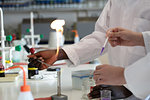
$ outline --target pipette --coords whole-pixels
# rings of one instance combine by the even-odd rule
[[[40,60],[36,60],[39,62],[46,65],[47,66],[49,67],[52,66]]]
[[[102,55],[103,52],[106,45],[108,41],[109,37],[107,37],[105,41],[103,46],[102,47],[100,55]]]

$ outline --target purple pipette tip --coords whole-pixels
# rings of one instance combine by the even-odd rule
[[[101,56],[104,50],[104,47],[103,46],[100,54]]]

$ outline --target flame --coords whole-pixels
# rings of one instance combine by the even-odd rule
[[[57,31],[61,32],[62,36],[63,34],[63,27],[60,27],[62,28]]]
[[[63,20],[54,20],[51,24],[50,26],[51,28],[56,30],[57,36],[57,49],[55,57],[58,57],[59,51],[59,47],[60,49],[59,45],[60,41],[59,39],[60,35],[59,37],[60,34],[59,33],[60,31],[62,35],[63,33],[63,25],[65,25],[65,21]]]

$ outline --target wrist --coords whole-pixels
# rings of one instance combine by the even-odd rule
[[[68,59],[68,57],[64,50],[60,48],[59,51],[57,59],[58,60]]]
[[[126,84],[125,75],[124,77],[125,68],[123,68],[122,71],[122,84]]]
[[[138,46],[145,46],[144,39],[142,33],[137,33],[135,41],[135,45]]]

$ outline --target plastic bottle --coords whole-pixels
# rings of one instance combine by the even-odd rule
[[[31,92],[30,86],[26,84],[26,73],[23,67],[21,66],[12,66],[14,67],[10,67],[4,70],[12,70],[10,69],[20,68],[23,72],[23,84],[20,89],[20,93],[18,97],[18,100],[34,100],[32,95]]]
[[[77,35],[79,34],[76,34],[74,39],[74,43],[78,43],[80,40],[79,36]]]
[[[2,63],[0,63],[0,77],[5,77],[5,76],[4,65],[3,67]]]
[[[20,53],[21,49],[21,45],[19,45],[15,47],[15,51],[13,53],[13,62],[20,62],[21,58],[21,51]]]
[[[78,43],[80,40],[77,30],[73,30],[71,31],[75,33],[74,42],[74,43]]]
[[[21,86],[21,91],[19,95],[18,100],[34,100],[30,90],[30,88],[27,84],[26,86]]]

